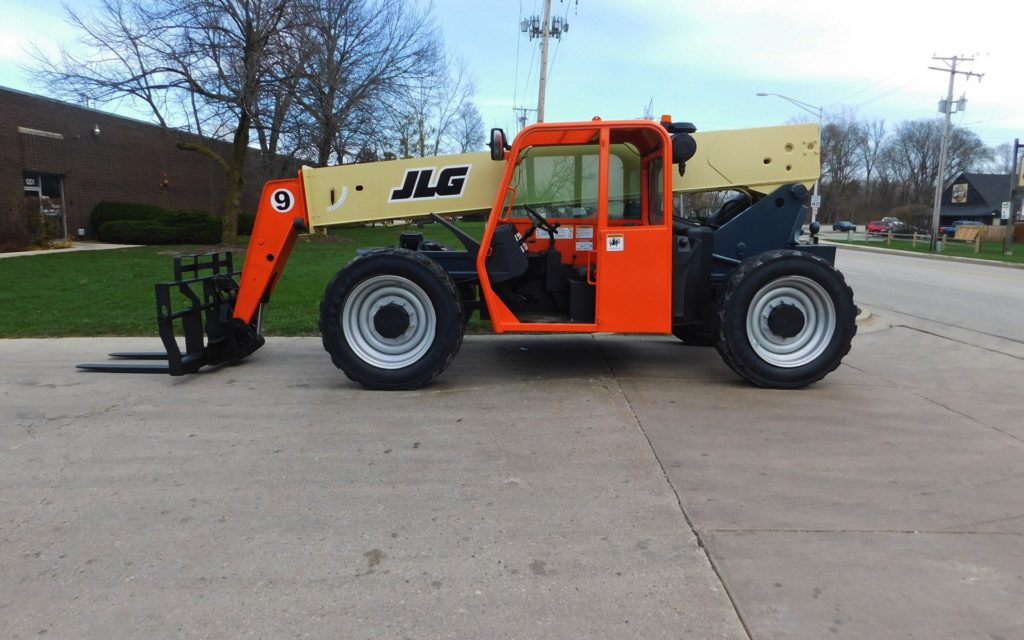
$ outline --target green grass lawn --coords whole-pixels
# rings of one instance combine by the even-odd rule
[[[1003,256],[1003,244],[1001,240],[997,242],[982,242],[980,253],[975,254],[973,243],[967,244],[956,242],[945,242],[941,255],[974,258],[1017,263],[1024,263],[1024,245],[1016,242],[1013,246],[1014,255],[1010,256]],[[875,247],[919,253],[929,253],[928,242],[918,241],[916,248],[910,240],[893,240],[891,245],[886,245],[885,240],[859,241],[850,241],[835,239],[829,239],[833,243]]]
[[[79,336],[117,336],[156,335],[156,313],[153,283],[171,281],[174,254],[208,252],[208,246],[153,246],[141,248],[61,253],[0,259],[0,338]],[[331,231],[331,242],[299,240],[275,290],[265,315],[265,333],[269,335],[318,335],[319,303],[324,289],[332,276],[353,258],[359,247],[396,246],[403,228],[353,227]],[[441,225],[431,224],[424,227],[425,237],[445,242],[457,250],[462,245]],[[462,228],[477,238],[482,234],[483,223],[463,223]],[[245,255],[236,250],[236,268],[240,268]]]

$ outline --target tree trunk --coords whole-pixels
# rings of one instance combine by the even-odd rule
[[[243,110],[239,118],[239,123],[234,136],[232,162],[227,172],[227,181],[224,204],[222,243],[229,245],[237,244],[238,219],[240,214],[242,192],[244,183],[244,172],[247,155],[251,120],[247,112]]]

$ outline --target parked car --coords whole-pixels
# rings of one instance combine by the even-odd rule
[[[856,232],[858,227],[850,221],[845,220],[836,221],[832,226],[833,231],[839,231],[844,232],[849,231]]]
[[[889,223],[882,220],[875,220],[868,223],[866,227],[866,231],[869,236],[874,235],[880,235],[888,233],[891,225]]]
[[[942,226],[939,230],[940,235],[951,238],[955,236],[956,228],[962,226],[981,226],[983,223],[979,221],[965,220],[958,220],[949,225]]]

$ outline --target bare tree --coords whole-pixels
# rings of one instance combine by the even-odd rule
[[[398,136],[397,144],[398,154],[404,157],[422,157],[448,153],[464,152],[480,148],[484,137],[482,117],[472,100],[475,89],[475,82],[462,59],[453,61],[442,59],[439,69],[441,75],[419,82],[407,95],[407,99],[397,107],[393,115]]]
[[[224,200],[224,243],[236,243],[241,193],[254,115],[262,113],[261,102],[268,87],[279,86],[280,54],[287,47],[281,36],[289,31],[297,15],[290,0],[103,0],[94,14],[86,16],[66,7],[69,22],[77,29],[89,54],[80,58],[65,51],[53,62],[37,49],[40,80],[53,94],[88,98],[102,105],[124,99],[148,108],[160,126],[177,128],[230,141],[231,152],[223,154],[200,138],[182,139],[177,146],[210,158],[224,170],[228,182]]]
[[[920,120],[903,122],[897,125],[893,134],[885,148],[884,157],[888,172],[894,182],[899,183],[901,187],[896,195],[899,204],[924,203],[928,201],[936,180],[942,123],[936,120]]]
[[[372,124],[375,113],[378,120],[388,105],[404,99],[411,87],[436,75],[441,42],[428,12],[417,10],[401,0],[298,0],[307,7],[308,20],[300,44],[310,51],[308,71],[296,94],[296,99],[310,119],[316,162],[321,165],[344,162],[362,149],[374,146],[367,140],[381,134],[380,129]]]
[[[830,215],[835,211],[838,203],[848,203],[853,193],[858,187],[857,178],[860,172],[858,153],[863,144],[865,133],[862,125],[849,113],[830,115],[829,121],[823,126],[821,134],[822,178],[824,209]]]
[[[863,133],[857,152],[861,165],[864,171],[865,199],[870,204],[872,196],[872,181],[877,169],[886,135],[885,120],[881,119],[865,123],[862,128]]]
[[[464,102],[459,110],[457,118],[452,129],[451,136],[455,150],[461,153],[476,151],[482,148],[486,137],[485,127],[483,119],[475,104],[471,102]]]
[[[992,173],[1003,173],[1009,175],[1013,169],[1013,158],[1012,151],[1013,145],[1010,143],[1002,143],[992,149],[992,154],[985,164],[985,170]]]

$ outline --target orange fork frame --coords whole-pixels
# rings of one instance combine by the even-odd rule
[[[239,290],[234,309],[234,317],[249,325],[255,319],[261,303],[267,302],[289,257],[297,236],[309,228],[309,222],[303,190],[302,174],[301,170],[296,178],[269,181],[264,186],[239,285]]]

